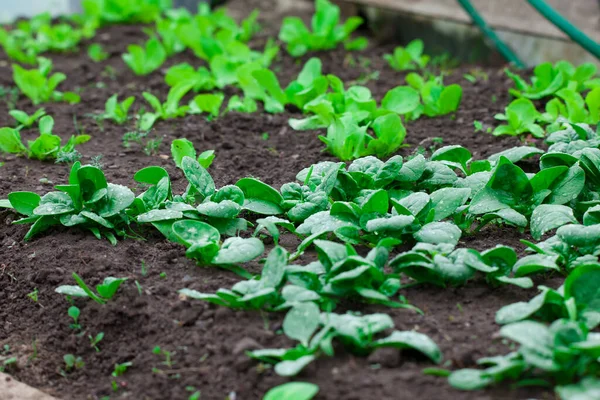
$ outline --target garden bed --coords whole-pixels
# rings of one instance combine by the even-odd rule
[[[8,345],[19,361],[11,376],[61,399],[103,398],[186,399],[191,395],[188,386],[201,391],[201,399],[259,399],[269,388],[288,381],[244,354],[247,349],[285,347],[293,343],[280,333],[284,314],[234,310],[179,298],[177,290],[185,287],[210,293],[238,282],[239,276],[224,270],[197,266],[185,257],[184,247],[167,241],[157,232],[148,232],[146,240],[124,239],[115,246],[78,229],[56,228],[27,242],[22,241],[29,226],[10,224],[19,217],[10,211],[0,211],[0,345]],[[122,96],[136,95],[139,108],[143,90],[164,97],[168,89],[161,70],[146,77],[135,76],[120,59],[128,44],[143,42],[146,37],[139,26],[115,26],[102,28],[92,42],[101,43],[110,54],[109,60],[93,64],[85,53],[51,55],[56,70],[67,74],[64,90],[82,89],[82,102],[75,105],[60,103],[43,105],[56,122],[54,132],[65,139],[75,132],[74,119],[93,139],[79,147],[84,162],[99,161],[109,182],[135,187],[132,175],[145,166],[158,165],[169,171],[175,192],[185,189],[186,180],[170,158],[170,141],[184,136],[202,150],[214,149],[217,157],[209,170],[218,187],[234,183],[240,178],[251,175],[277,188],[295,179],[296,172],[319,161],[335,159],[326,153],[316,131],[296,132],[287,125],[288,118],[300,118],[301,112],[290,109],[278,114],[232,112],[210,122],[196,115],[157,123],[150,136],[163,139],[155,155],[146,155],[137,144],[125,150],[121,139],[128,128],[105,123],[102,128],[87,114],[103,111],[106,99],[116,93]],[[400,292],[424,313],[365,304],[342,304],[341,310],[389,313],[399,330],[416,330],[429,336],[438,344],[451,368],[475,367],[477,358],[509,352],[509,346],[498,338],[494,315],[501,306],[532,298],[531,292],[511,286],[492,288],[482,279],[475,279],[463,287],[444,289],[423,284]],[[415,353],[390,349],[378,350],[366,358],[345,353],[341,347],[333,358],[322,357],[304,370],[296,379],[316,383],[320,388],[318,399],[498,399],[553,398],[552,392],[537,388],[515,388],[505,385],[477,392],[461,392],[450,387],[445,379],[420,372],[434,364]],[[477,67],[488,78],[471,83],[462,77],[476,67],[455,68],[444,83],[461,83],[464,99],[455,115],[435,118],[421,118],[407,124],[407,145],[397,154],[410,155],[420,146],[429,152],[432,146],[459,144],[470,149],[477,160],[522,143],[516,138],[500,138],[474,130],[473,121],[482,121],[484,128],[495,126],[494,115],[503,111],[509,101],[508,89],[513,85],[500,68]],[[378,100],[390,89],[404,83],[404,73],[392,71],[381,57],[393,48],[373,44],[351,58],[344,49],[319,53],[325,73],[334,73],[346,82],[360,79],[377,70],[380,78],[365,82]],[[18,190],[45,193],[68,178],[69,166],[10,156],[0,156],[0,199]],[[65,298],[54,291],[58,285],[73,284],[71,273],[76,272],[89,284],[97,284],[105,276],[128,277],[115,300],[103,305],[77,299],[84,335],[76,336],[71,328]],[[502,243],[523,252],[519,239],[528,238],[512,228],[490,225],[476,236],[463,236],[461,244],[481,251]],[[230,8],[242,16],[256,5],[266,13],[260,18],[265,28],[256,40],[259,44],[278,30],[280,19],[269,10],[271,2],[232,1]],[[274,66],[283,85],[294,79],[309,56],[298,62],[282,51]],[[64,354],[78,354],[86,366],[65,376],[60,374]],[[133,362],[126,375],[116,379],[121,389],[115,395],[111,386],[114,363]],[[0,85],[12,86],[11,62],[4,54],[0,55]],[[197,67],[201,62],[191,54],[183,53],[169,59],[162,69],[186,61]],[[171,367],[160,364],[164,360],[151,351],[156,345],[173,353]],[[6,102],[0,102],[0,126],[12,126]],[[104,332],[100,353],[90,346],[88,336]],[[31,114],[36,108],[25,98],[20,98],[15,107]],[[293,250],[299,241],[291,235],[284,235],[280,244]],[[561,279],[535,277],[535,282],[557,288]],[[244,266],[253,274],[261,271],[257,261]],[[39,293],[37,303],[26,296],[35,290]],[[301,260],[315,259],[314,252],[308,251]],[[268,240],[264,243],[268,252],[274,244]],[[114,75],[105,73],[107,65],[114,69]]]

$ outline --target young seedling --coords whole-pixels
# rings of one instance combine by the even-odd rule
[[[192,386],[188,386],[184,389],[187,391],[192,393],[188,398],[188,400],[200,400],[201,398],[201,392],[194,387]]]
[[[88,47],[88,55],[91,60],[97,63],[105,60],[108,59],[109,55],[107,52],[105,52],[101,45],[96,43],[97,44],[93,44]]]
[[[67,92],[63,93],[56,90],[59,84],[67,78],[65,74],[57,73],[50,75],[52,68],[52,61],[41,57],[37,59],[40,66],[36,69],[27,70],[16,64],[13,64],[13,78],[17,86],[25,96],[32,100],[34,105],[55,101],[65,101],[73,104],[80,102],[80,96],[72,92]]]
[[[196,159],[203,168],[208,169],[212,163],[215,157],[214,150],[207,150],[203,152],[198,156],[196,155],[196,151],[192,142],[187,139],[183,138],[173,140],[171,147],[171,151],[173,160],[178,168],[181,168],[181,164],[183,157],[187,156]]]
[[[35,289],[31,292],[27,294],[27,297],[31,299],[33,302],[38,303],[38,295],[39,293],[37,288],[33,288]]]
[[[118,100],[118,95],[116,94],[109,98],[106,102],[105,107],[105,112],[99,118],[110,120],[118,125],[122,125],[129,120],[128,112],[135,100],[135,96],[131,96],[120,102]]]
[[[100,350],[98,346],[99,342],[103,340],[104,336],[104,334],[103,332],[99,332],[95,337],[91,335],[88,335],[88,339],[89,337],[91,347],[95,349],[97,351],[95,352],[100,352]]]
[[[394,70],[399,71],[422,69],[426,67],[430,60],[429,56],[423,54],[424,46],[423,41],[419,39],[415,39],[409,43],[406,47],[396,47],[393,54],[385,54],[384,58]]]
[[[133,362],[126,362],[119,364],[115,364],[114,369],[111,375],[114,379],[120,377],[125,374],[125,373],[129,367],[133,366]],[[111,384],[113,391],[117,392],[119,388],[119,386],[115,379],[111,383]]]
[[[81,326],[79,323],[80,310],[79,308],[75,306],[71,306],[68,310],[68,315],[73,319],[73,323],[69,325],[70,328],[76,330],[81,330]]]
[[[136,75],[148,75],[160,67],[166,59],[167,55],[163,45],[158,39],[152,38],[147,41],[144,48],[138,45],[128,45],[128,53],[121,55],[124,61]]]
[[[114,377],[118,377],[122,376],[126,372],[129,367],[133,366],[133,362],[126,362],[119,364],[115,364],[114,369],[111,375]]]
[[[77,357],[72,354],[64,354],[63,358],[66,368],[65,368],[67,372],[72,371],[78,369],[82,369],[85,365],[84,361],[83,360],[80,356],[77,356]]]
[[[127,281],[127,278],[119,278],[109,277],[105,278],[102,284],[96,286],[97,293],[94,293],[82,279],[74,272],[72,275],[78,285],[76,286],[63,285],[55,289],[55,292],[75,297],[79,297],[90,298],[100,304],[105,304],[108,300],[112,299],[123,282]]]
[[[310,51],[327,50],[336,48],[338,44],[343,42],[347,50],[357,50],[364,49],[368,44],[367,39],[363,37],[352,40],[350,38],[351,33],[357,29],[362,23],[362,18],[358,17],[351,17],[342,25],[338,25],[340,18],[340,10],[338,6],[333,4],[327,0],[316,0],[316,11],[312,21],[313,32],[312,33],[299,17],[285,17],[283,21],[279,35],[279,39],[287,44],[287,50],[289,54],[295,57],[299,57]]]
[[[172,354],[176,354],[169,351],[164,350],[159,346],[155,346],[152,351],[154,355],[158,355],[164,357],[164,361],[161,363],[164,365],[168,367],[168,368],[172,368],[174,363],[172,359]]]
[[[29,128],[42,117],[47,114],[46,113],[44,108],[40,108],[33,114],[31,116],[23,111],[19,110],[12,110],[8,112],[18,123],[16,129],[20,130],[24,128]]]
[[[31,159],[45,160],[50,159],[57,160],[73,160],[80,153],[76,153],[75,146],[85,143],[90,139],[90,135],[74,135],[62,146],[60,136],[53,134],[54,120],[51,116],[43,116],[39,121],[39,129],[40,135],[33,141],[29,140],[25,146],[19,130],[11,128],[0,128],[0,151],[25,156]]]

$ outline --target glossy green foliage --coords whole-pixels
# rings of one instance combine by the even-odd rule
[[[24,156],[28,158],[42,160],[56,160],[69,154],[74,154],[76,146],[85,143],[90,139],[90,135],[73,135],[63,146],[60,136],[53,134],[54,121],[52,117],[48,116],[43,116],[39,121],[39,136],[34,140],[23,141],[21,137],[21,125],[15,129],[6,127],[0,129],[0,151],[13,154]],[[35,121],[36,115],[43,114],[43,109],[41,109],[42,113],[37,112],[31,117],[27,117],[19,112],[16,116],[22,118],[23,122],[28,123],[32,120]]]
[[[288,17],[284,18],[279,35],[279,39],[287,44],[287,49],[288,53],[295,57],[299,57],[310,51],[325,50],[335,49],[340,43],[344,43],[347,49],[364,49],[368,44],[365,38],[350,39],[350,35],[362,24],[362,18],[358,17],[350,17],[342,24],[340,24],[340,8],[327,0],[317,0],[315,13],[312,19],[311,28],[308,28],[300,18],[296,17]]]

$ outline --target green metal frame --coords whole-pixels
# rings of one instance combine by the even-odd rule
[[[600,59],[600,45],[571,23],[543,0],[528,0],[529,4],[537,10],[544,17],[562,31],[574,41],[598,59]],[[506,43],[501,40],[490,26],[486,22],[469,0],[457,0],[464,10],[468,13],[472,20],[486,37],[492,42],[497,50],[505,59],[519,68],[523,68],[525,65]]]

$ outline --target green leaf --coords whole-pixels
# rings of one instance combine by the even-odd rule
[[[313,355],[307,355],[299,358],[295,360],[290,360],[282,361],[275,365],[275,371],[278,375],[286,377],[292,376],[296,375],[310,363],[317,358]]]
[[[190,103],[190,107],[189,114],[198,114],[206,112],[210,114],[214,117],[218,117],[220,113],[221,106],[223,102],[225,96],[221,93],[209,93],[205,94],[196,95]]]
[[[225,240],[222,245],[220,250],[212,261],[215,264],[220,264],[225,265],[242,263],[250,261],[261,255],[264,251],[264,245],[258,238],[247,238],[233,237]]]
[[[533,298],[528,302],[518,302],[503,307],[497,311],[495,319],[497,323],[502,325],[531,318],[535,313],[542,309],[547,299],[558,296],[558,301],[563,301],[562,297],[557,292],[544,287],[543,292]]]
[[[560,271],[560,269],[557,265],[558,256],[536,254],[532,254],[524,257],[518,260],[513,269],[515,277],[519,277],[543,271],[553,270]]]
[[[164,210],[156,209],[158,210],[151,210],[138,216],[137,219],[137,223],[147,223],[163,221],[170,220],[178,220],[183,218],[183,214],[181,211],[171,210],[166,209]]]
[[[103,284],[95,286],[98,293],[101,296],[106,299],[112,299],[123,282],[127,281],[127,278],[120,278],[108,277],[104,279]]]
[[[456,111],[460,104],[462,96],[462,89],[460,85],[456,84],[453,84],[445,87],[444,88],[441,93],[438,101],[440,105],[439,115],[445,115]]]
[[[27,154],[27,149],[21,140],[20,134],[18,130],[6,127],[0,129],[0,150],[7,153],[16,154]]]
[[[61,294],[68,296],[79,297],[85,298],[89,297],[87,293],[79,286],[61,285],[55,289],[55,292]]]
[[[579,247],[594,246],[600,244],[600,225],[583,226],[581,225],[571,224],[573,225],[564,225],[557,229],[556,234],[560,239],[562,241],[571,246]]]
[[[463,369],[452,372],[448,379],[449,384],[453,387],[460,390],[478,390],[490,385],[494,382],[493,378],[483,370],[471,369]]]
[[[261,276],[260,283],[263,288],[277,288],[283,281],[285,274],[285,268],[288,262],[288,254],[286,250],[279,246],[275,246],[269,254],[264,265]]]
[[[417,108],[420,103],[419,93],[414,89],[408,86],[399,86],[387,92],[382,101],[382,108],[389,110],[402,115],[412,112]]]
[[[137,172],[134,176],[134,180],[141,183],[145,183],[151,185],[156,185],[164,178],[169,178],[169,174],[164,168],[156,166],[150,166],[142,169]]]
[[[219,231],[210,225],[201,221],[189,220],[176,221],[172,226],[172,230],[188,247],[194,245],[201,246],[212,243],[218,243],[220,239],[220,235]]]
[[[255,213],[266,215],[275,215],[284,213],[281,207],[283,199],[280,193],[270,186],[254,178],[243,178],[234,184],[243,191],[245,197],[244,208]]]
[[[319,391],[319,387],[315,384],[303,382],[289,382],[270,389],[266,394],[262,400],[310,400],[314,398]]]
[[[18,212],[25,215],[30,216],[34,216],[34,210],[39,206],[41,198],[38,194],[31,192],[13,192],[8,195],[8,199],[12,207]]]
[[[196,158],[196,151],[192,142],[187,139],[183,138],[173,140],[171,147],[171,151],[173,160],[178,168],[181,168],[183,157],[187,156],[194,159]]]
[[[600,312],[600,264],[589,264],[580,266],[573,270],[569,275],[565,281],[564,288],[564,296],[566,301],[573,297],[579,311],[587,310],[588,311]]]
[[[542,235],[551,230],[570,223],[578,223],[571,208],[566,206],[558,205],[542,204],[534,209],[531,218],[531,234],[534,239],[539,240],[542,236]]]
[[[182,160],[182,169],[189,183],[205,198],[211,196],[215,191],[215,184],[212,178],[206,169],[201,166],[196,160],[185,155]]]
[[[40,199],[40,203],[33,211],[33,215],[44,216],[51,216],[65,214],[71,212],[75,210],[73,203],[71,199],[66,193],[56,192],[50,192],[45,195]]]
[[[89,297],[93,300],[100,304],[105,304],[106,302],[107,301],[97,296],[87,285],[74,271],[72,275],[78,285],[87,295]]]
[[[320,313],[319,307],[314,302],[306,302],[295,305],[286,315],[283,322],[283,330],[286,335],[291,338],[300,341],[307,348],[310,340],[310,339],[317,329],[320,323],[319,319]]]
[[[450,216],[456,212],[457,208],[465,204],[470,195],[471,190],[466,188],[442,188],[430,194],[432,209],[435,211],[434,216],[434,221],[439,221]]]
[[[456,245],[460,239],[461,235],[461,230],[454,224],[447,222],[432,222],[423,226],[419,231],[414,234],[415,239],[420,242],[435,244],[446,243]]]
[[[135,201],[135,195],[129,188],[125,186],[108,183],[107,188],[107,192],[103,199],[97,203],[97,211],[100,216],[106,218],[114,216],[129,207]]]
[[[587,376],[577,383],[566,385],[557,386],[555,389],[556,392],[562,400],[596,400],[600,395],[600,379],[592,376]]]
[[[412,331],[394,331],[391,335],[385,338],[375,341],[372,346],[376,348],[379,347],[393,347],[402,349],[407,348],[421,352],[435,362],[439,364],[442,360],[442,353],[436,343],[426,335]]]

